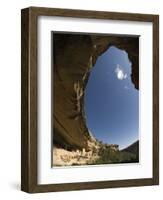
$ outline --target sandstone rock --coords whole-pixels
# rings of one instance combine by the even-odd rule
[[[84,92],[89,76],[91,69],[96,62],[97,58],[108,49],[112,45],[124,50],[128,53],[129,58],[132,63],[132,75],[131,73],[132,82],[138,90],[139,84],[139,53],[138,38],[131,37],[109,36],[82,35],[64,34],[54,34],[53,48],[54,56],[53,74],[54,79],[53,84],[53,93],[54,95],[53,100],[54,104],[53,109],[53,123],[54,144],[64,148],[68,150],[77,149],[81,150],[84,148],[88,151],[90,145],[88,141],[91,140],[91,137],[85,123],[84,104]]]

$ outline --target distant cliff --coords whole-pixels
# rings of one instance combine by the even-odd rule
[[[105,36],[104,35],[98,36],[92,35],[58,34],[54,34],[53,45],[53,52],[54,56],[53,63],[53,108],[53,133],[54,135],[53,140],[55,145],[59,146],[68,150],[77,149],[81,149],[85,148],[87,152],[89,148],[89,141],[91,137],[85,123],[84,102],[84,93],[85,89],[89,76],[90,72],[96,61],[99,56],[106,51],[109,47],[113,45],[121,49],[125,50],[128,54],[129,58],[132,63],[132,71],[131,78],[133,83],[138,90],[139,86],[139,64],[139,55],[138,38],[134,37]]]
[[[135,142],[126,148],[121,151],[123,152],[128,152],[136,155],[136,158],[139,159],[139,140]]]

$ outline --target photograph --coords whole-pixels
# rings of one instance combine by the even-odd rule
[[[135,163],[139,163],[139,100],[139,35],[127,35],[87,33],[79,33],[51,32],[52,66],[52,113],[52,167],[56,167],[114,164]]]
[[[21,10],[21,190],[30,193],[99,189],[123,187],[154,186],[159,184],[159,18],[158,14],[125,12],[97,11],[90,10],[41,7],[29,7]]]

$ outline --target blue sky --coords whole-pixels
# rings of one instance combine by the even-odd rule
[[[139,134],[138,130],[139,112],[139,91],[135,89],[130,77],[131,71],[131,67],[132,63],[128,60],[128,54],[124,51],[112,46],[104,53],[98,58],[96,63],[92,70],[86,87],[85,94],[85,111],[87,127],[92,133],[96,138],[106,143],[113,144],[119,144],[120,149],[121,149],[129,145],[138,140]]]

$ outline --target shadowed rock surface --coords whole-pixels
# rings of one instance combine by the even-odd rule
[[[56,146],[59,146],[69,150],[76,149],[84,149],[89,150],[89,146],[88,144],[91,137],[85,123],[84,104],[84,92],[89,76],[90,72],[96,61],[99,56],[106,51],[109,47],[114,45],[118,48],[126,51],[130,60],[132,63],[132,71],[131,78],[133,83],[138,90],[139,86],[139,43],[137,37],[129,37],[109,36],[99,35],[101,36],[89,35],[58,34],[54,34],[53,43],[53,52],[54,56],[53,65],[53,77],[54,75],[53,88],[54,97],[53,102],[54,102],[53,111],[53,125],[54,123],[53,132],[54,134],[53,141]]]
[[[123,152],[127,152],[135,154],[137,157],[138,159],[139,157],[139,141],[137,141],[135,142],[126,148],[121,151]]]

